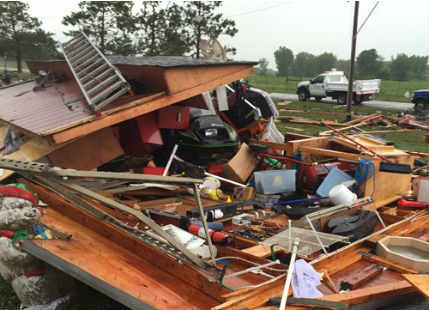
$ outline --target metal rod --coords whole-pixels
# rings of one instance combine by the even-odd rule
[[[288,234],[289,244],[288,251],[290,252],[292,249],[292,222],[289,218],[288,223]]]
[[[382,224],[383,228],[387,227],[386,226],[378,211],[376,210],[374,210],[375,213],[377,217],[381,224]]]
[[[203,207],[200,196],[199,192],[199,188],[197,184],[194,184],[194,194],[199,210],[201,219],[205,233],[209,249],[212,262],[214,264],[216,263],[215,258],[215,252],[213,246],[206,219],[204,213]]]
[[[357,35],[360,32],[370,17],[378,5],[379,3],[379,2],[378,0],[367,16],[364,21],[361,25],[357,31]]]
[[[224,276],[224,279],[230,278],[244,274],[250,272],[262,269],[276,264],[279,264],[280,262],[281,261],[278,260],[265,264],[253,267],[248,268],[237,272],[236,273],[232,273]]]
[[[164,169],[162,176],[167,176],[169,170],[175,155],[178,149],[178,144],[175,144],[173,148],[172,152]]]
[[[290,262],[287,274],[287,276],[282,296],[280,304],[279,310],[285,310],[287,302],[288,294],[294,268],[296,256],[298,250],[299,242],[300,242],[299,238],[297,238],[294,240],[292,253]]]
[[[245,188],[246,187],[247,187],[246,185],[230,180],[213,174],[206,172],[203,173],[207,176],[209,176],[215,178],[228,183]]]
[[[326,250],[324,245],[323,244],[322,240],[321,240],[319,235],[316,230],[313,224],[309,218],[307,214],[306,218],[314,234],[322,249],[325,254],[328,254],[327,250]]]
[[[353,79],[354,74],[355,54],[356,50],[357,28],[358,24],[359,6],[359,1],[355,1],[354,12],[354,19],[353,26],[352,41],[351,54],[350,61],[349,80],[347,96],[347,120],[351,120],[351,107],[352,101]]]

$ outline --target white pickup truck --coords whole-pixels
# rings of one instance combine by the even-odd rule
[[[346,102],[348,87],[348,80],[342,71],[336,71],[334,68],[332,71],[324,72],[313,79],[309,81],[305,81],[298,83],[297,90],[298,97],[300,101],[306,101],[313,97],[318,101],[326,97],[330,97],[337,100],[338,104],[345,104]],[[356,105],[363,101],[374,100],[376,94],[378,94],[380,90],[380,79],[375,79],[371,80],[358,80],[353,83],[353,100]]]

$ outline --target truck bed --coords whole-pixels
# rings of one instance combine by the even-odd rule
[[[375,94],[379,93],[381,80],[379,79],[374,79],[372,80],[358,80],[353,83],[353,92],[355,92],[359,95],[364,94]],[[332,92],[347,92],[348,88],[348,84],[346,83],[339,83],[329,82],[331,83],[326,83],[326,87],[325,90],[327,93]]]

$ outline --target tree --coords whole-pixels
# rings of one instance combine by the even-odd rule
[[[331,70],[331,69],[336,67],[337,59],[335,55],[331,53],[326,52],[316,57],[316,74]]]
[[[383,66],[382,62],[383,60],[381,56],[377,53],[376,49],[368,49],[370,50],[365,50],[361,52],[358,56],[356,61],[358,77],[362,79],[366,79],[375,78],[379,77],[380,72]]]
[[[336,69],[340,71],[343,71],[346,76],[348,77],[349,73],[350,65],[350,60],[346,60],[340,59],[338,61],[337,59]]]
[[[32,44],[32,41],[26,41],[29,33],[32,33],[40,30],[41,22],[36,18],[30,16],[28,12],[29,6],[25,3],[17,1],[7,1],[3,2],[0,2],[0,37],[4,43],[12,49],[12,52],[16,58],[18,72],[22,72],[22,63],[24,47],[24,42],[27,46]]]
[[[288,78],[292,68],[294,60],[294,56],[292,50],[289,49],[284,46],[281,46],[274,52],[275,60],[278,72],[278,75],[281,76]]]
[[[186,34],[184,28],[183,8],[175,3],[163,8],[160,2],[156,1],[145,1],[141,10],[135,19],[135,26],[137,30],[138,43],[137,46],[137,52],[147,55],[182,55],[190,50],[186,42]]]
[[[393,58],[391,62],[391,78],[394,80],[400,81],[404,81],[409,79],[409,67],[410,63],[409,58],[407,55],[402,53]]]
[[[268,73],[268,67],[269,63],[267,59],[265,58],[261,58],[259,61],[258,66],[254,69],[256,69],[257,74],[263,75],[267,75]]]
[[[133,53],[134,45],[132,41],[131,34],[134,30],[134,21],[132,13],[133,1],[81,1],[78,5],[80,9],[63,18],[63,24],[75,28],[64,34],[74,36],[79,31],[83,31],[91,38],[95,39],[96,44],[103,53],[115,53],[128,54]]]
[[[293,66],[293,69],[294,75],[301,78],[306,77],[311,77],[315,75],[316,74],[315,65],[315,56],[310,53],[305,52],[301,52],[296,55]]]
[[[428,57],[426,56],[419,56],[413,55],[409,57],[409,61],[410,77],[411,79],[420,80],[425,80],[426,78],[426,70],[428,61]]]
[[[217,38],[221,35],[226,35],[233,37],[238,31],[233,20],[225,18],[221,13],[214,12],[222,6],[222,1],[186,1],[184,7],[184,19],[186,27],[187,39],[187,43],[191,50],[193,56],[197,58],[201,57],[200,44],[201,40],[205,37],[212,38]],[[234,52],[235,48],[228,48],[227,51]]]

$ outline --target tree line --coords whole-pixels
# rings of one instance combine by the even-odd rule
[[[386,61],[378,53],[375,48],[363,51],[357,56],[355,66],[356,66],[355,77],[361,79],[367,79],[378,78],[382,79],[403,81],[410,80],[423,80],[427,79],[427,70],[428,56],[409,56],[403,53],[397,55]],[[307,52],[301,52],[295,55],[292,50],[282,45],[274,52],[274,56],[277,69],[277,75],[285,77],[292,76],[301,78],[306,77],[312,77],[318,74],[335,68],[340,71],[344,71],[348,76],[349,68],[349,60],[338,59],[334,54],[326,52],[319,55],[314,55]],[[276,72],[270,72],[267,59],[264,58],[259,61],[259,65],[256,72],[263,75],[272,74]]]
[[[115,54],[126,55],[189,55],[197,58],[201,56],[200,43],[203,38],[217,38],[220,34],[234,36],[238,31],[233,20],[225,18],[219,11],[223,1],[188,1],[181,3],[170,2],[166,5],[159,1],[142,1],[140,11],[133,10],[135,3],[131,1],[81,1],[78,5],[78,10],[62,18],[62,23],[71,29],[64,34],[72,36],[81,31],[85,32],[96,44],[104,54],[109,55]],[[0,3],[0,55],[17,58],[18,71],[21,71],[22,59],[58,58],[62,56],[57,50],[58,44],[53,38],[53,33],[42,31],[41,26],[41,21],[34,17],[30,16],[28,4],[17,1],[5,1]],[[225,51],[235,53],[235,48],[227,47]]]

